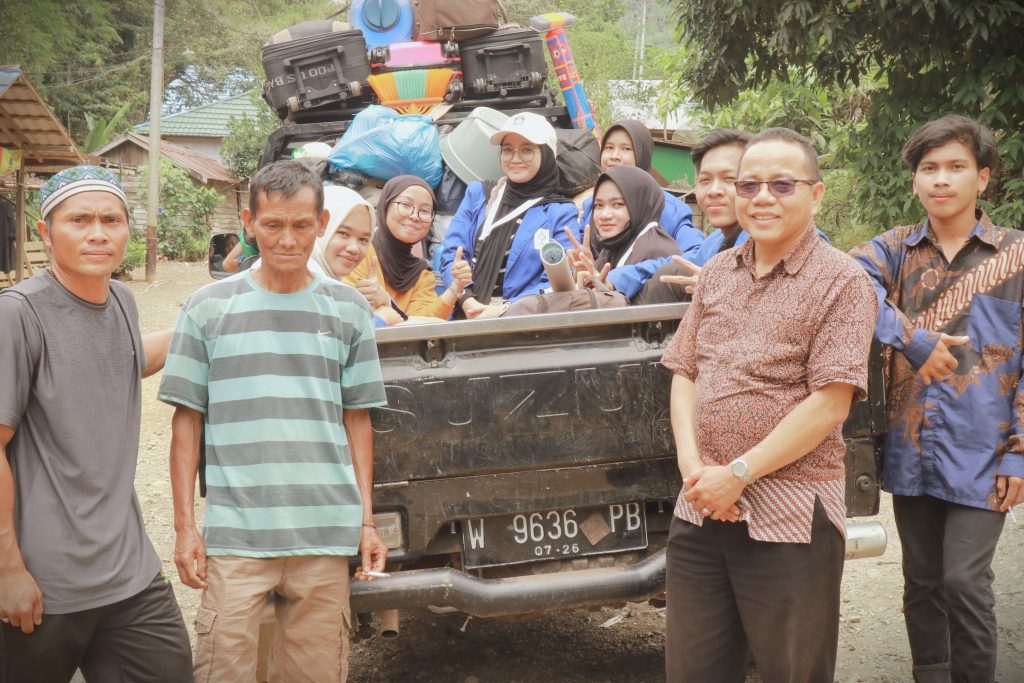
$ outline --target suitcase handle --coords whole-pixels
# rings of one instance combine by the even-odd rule
[[[524,42],[522,43],[510,43],[494,46],[483,47],[479,49],[479,54],[487,56],[496,56],[510,53],[529,52],[529,43]]]
[[[283,65],[287,68],[293,68],[296,77],[298,77],[298,71],[301,67],[324,61],[324,54],[321,53],[315,56],[296,58],[290,58],[283,60]],[[337,52],[337,57],[341,57],[344,52],[344,46],[334,46],[333,51]]]
[[[317,99],[326,92],[322,89],[307,88],[301,73],[301,68],[307,65],[324,62],[324,54],[313,57],[306,57],[293,60],[289,59],[284,62],[284,67],[291,67],[296,80],[296,89],[298,93],[307,102]],[[341,46],[335,46],[330,57],[334,70],[337,84],[343,82],[342,57],[345,48]]]

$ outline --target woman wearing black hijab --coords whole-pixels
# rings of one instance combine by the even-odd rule
[[[653,149],[653,138],[648,128],[640,121],[627,119],[616,123],[607,129],[602,139],[601,166],[603,172],[618,166],[633,166],[650,173],[652,169]],[[689,259],[696,256],[703,241],[703,234],[693,226],[692,210],[682,201],[667,191],[663,191],[664,199],[663,209],[658,218],[661,228],[678,242],[681,255]],[[593,197],[583,200],[581,211],[581,225],[590,223]]]
[[[413,247],[424,239],[432,226],[435,208],[435,197],[429,185],[417,176],[403,175],[391,179],[384,185],[376,207],[377,228],[366,256],[345,279],[365,296],[375,310],[395,306],[407,315],[446,319],[450,317],[465,283],[454,282],[440,296],[435,291],[436,280],[426,261],[413,253]]]
[[[584,279],[595,279],[620,292],[639,292],[657,269],[671,256],[679,253],[678,243],[659,226],[658,219],[664,208],[664,197],[661,189],[649,174],[636,167],[621,165],[610,168],[598,178],[594,193],[594,208],[582,247],[574,252],[574,268],[578,274],[586,272]]]
[[[579,237],[579,227],[575,206],[558,191],[558,172],[555,164],[556,142],[555,131],[545,118],[530,112],[512,115],[502,128],[491,136],[491,143],[498,146],[504,177],[496,183],[471,183],[445,237],[441,254],[441,268],[446,286],[461,280],[472,280],[462,296],[462,308],[467,318],[494,317],[505,311],[506,304],[527,295],[544,291],[550,286],[537,251],[546,242],[557,241],[570,248],[566,227]]]

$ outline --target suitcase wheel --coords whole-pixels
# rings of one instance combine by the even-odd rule
[[[458,44],[452,40],[447,42],[442,45],[442,55],[447,58],[458,58],[460,54]]]
[[[384,66],[390,58],[390,49],[386,46],[376,46],[371,49],[369,59],[372,65]]]
[[[479,93],[483,93],[487,92],[487,81],[483,78],[476,78],[473,83],[473,88],[475,92]]]
[[[351,92],[351,96],[354,98],[360,97],[362,93],[362,86],[359,81],[349,81],[349,87]]]
[[[287,104],[289,112],[298,112],[300,109],[300,104],[296,96],[292,96],[287,99]]]
[[[457,80],[453,80],[450,85],[448,90],[448,94],[445,99],[449,102],[458,102],[463,98],[464,92],[463,82]]]
[[[531,72],[529,78],[530,87],[534,88],[539,87],[543,81],[543,77],[540,73],[536,72]]]

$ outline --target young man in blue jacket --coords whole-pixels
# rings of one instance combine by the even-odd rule
[[[1007,511],[1024,501],[1024,392],[1021,388],[1024,285],[1024,232],[994,225],[976,204],[999,160],[993,133],[963,116],[947,116],[920,127],[907,142],[902,154],[912,174],[914,191],[928,215],[924,223],[894,228],[851,252],[872,277],[879,305],[876,338],[891,348],[887,379],[889,424],[882,475],[882,487],[892,494],[896,522],[903,549],[904,610],[916,682],[994,681],[997,638],[991,563]]]

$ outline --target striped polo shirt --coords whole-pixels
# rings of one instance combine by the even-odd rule
[[[190,299],[178,318],[158,396],[163,401],[204,412],[207,498],[204,534],[208,554],[259,557],[298,555],[356,555],[362,523],[362,505],[340,411],[386,405],[370,307],[355,289],[314,274],[313,282],[301,292],[282,294],[265,291],[248,272],[203,287]]]

